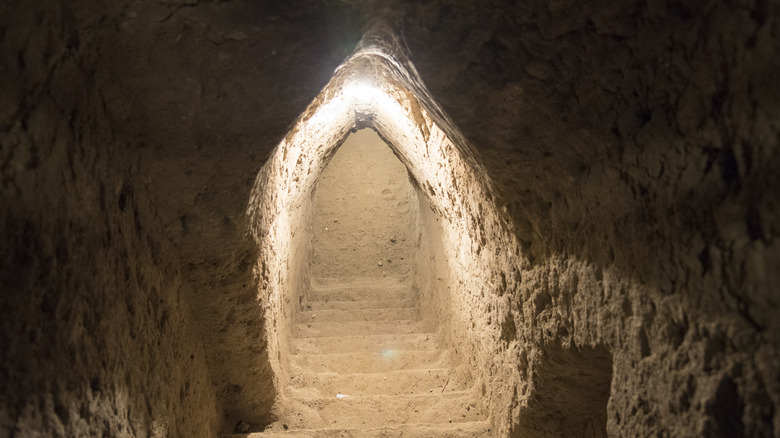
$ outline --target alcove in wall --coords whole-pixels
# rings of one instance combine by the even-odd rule
[[[546,347],[533,377],[534,391],[527,408],[522,411],[511,434],[512,437],[540,437],[559,436],[597,438],[607,437],[607,412],[612,376],[612,356],[608,349],[603,346],[579,348],[573,345],[566,346],[551,344]]]

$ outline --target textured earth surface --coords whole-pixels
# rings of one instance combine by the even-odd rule
[[[343,277],[311,290],[305,309],[297,314],[292,345],[291,377],[287,390],[290,398],[276,409],[278,418],[257,437],[278,434],[285,436],[430,436],[475,437],[490,436],[490,425],[483,410],[478,407],[478,391],[470,374],[462,365],[453,349],[444,347],[432,327],[419,311],[418,298],[407,278],[387,277],[358,279]]]
[[[415,219],[412,215],[415,211],[411,206],[417,202],[405,167],[393,154],[390,148],[369,128],[350,135],[334,156],[318,180],[314,211],[312,267],[311,275],[315,278],[341,278],[399,276],[409,274],[412,267],[413,253],[419,234],[414,232]]]
[[[587,411],[561,419],[553,413],[589,404],[603,408],[607,433],[616,436],[777,436],[780,430],[780,295],[779,198],[780,88],[775,84],[780,65],[780,5],[775,0],[525,1],[312,1],[86,0],[25,2],[13,0],[0,4],[0,357],[0,436],[214,436],[240,419],[254,425],[274,422],[272,407],[281,389],[269,357],[267,316],[258,293],[266,279],[254,275],[259,249],[246,236],[246,211],[254,181],[273,150],[373,22],[384,19],[400,37],[424,84],[463,136],[489,186],[488,201],[504,217],[520,252],[501,251],[501,243],[487,239],[484,250],[463,249],[473,260],[487,260],[484,298],[473,285],[448,284],[453,298],[465,288],[477,293],[453,304],[450,346],[467,338],[471,349],[458,351],[491,401],[488,411],[496,436],[555,436],[570,430],[594,430],[602,419],[583,424]],[[478,221],[463,221],[463,234],[483,235]],[[581,402],[575,394],[596,394]],[[558,377],[582,375],[572,382]]]

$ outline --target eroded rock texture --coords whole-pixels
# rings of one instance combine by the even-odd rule
[[[479,369],[499,436],[556,436],[577,430],[621,436],[776,436],[780,431],[778,294],[778,173],[780,44],[777,1],[495,1],[359,2],[343,1],[44,1],[0,4],[0,191],[0,435],[212,436],[237,422],[269,423],[276,390],[267,343],[261,276],[253,275],[259,249],[247,236],[245,212],[258,171],[290,127],[354,47],[369,23],[382,18],[400,34],[422,79],[476,153],[512,231],[522,250],[496,255],[489,296],[457,309],[473,326],[453,329],[484,336],[481,348],[461,353]],[[563,422],[552,414],[563,409],[573,413]],[[583,391],[596,395],[577,404]]]
[[[512,216],[528,262],[513,302],[520,306],[515,318],[523,357],[532,345],[555,351],[559,343],[606,344],[613,353],[613,378],[608,431],[633,435],[663,430],[692,435],[777,434],[777,361],[776,293],[778,248],[774,238],[778,197],[772,193],[778,177],[776,156],[778,91],[771,80],[778,66],[776,2],[687,4],[683,2],[609,3],[533,2],[486,11],[482,8],[422,12],[442,24],[410,30],[407,39],[413,59],[435,96],[476,146]],[[489,29],[468,25],[465,17],[481,16],[495,24]]]

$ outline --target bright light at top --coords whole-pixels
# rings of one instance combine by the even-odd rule
[[[343,98],[353,109],[356,117],[361,118],[375,119],[380,112],[386,120],[402,121],[405,116],[402,108],[396,100],[383,88],[368,78],[364,77],[351,82],[344,86]]]
[[[354,103],[357,109],[368,112],[372,111],[372,108],[381,97],[384,94],[382,90],[370,81],[367,79],[363,78],[355,81],[349,84],[345,87],[345,96]]]

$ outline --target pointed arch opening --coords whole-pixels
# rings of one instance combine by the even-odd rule
[[[286,389],[289,381],[300,378],[300,357],[311,345],[300,341],[302,329],[317,336],[316,327],[326,327],[327,307],[321,307],[319,322],[311,322],[318,315],[310,303],[323,293],[323,274],[312,267],[318,252],[315,228],[327,228],[316,220],[317,185],[323,183],[323,171],[352,132],[375,133],[404,167],[412,245],[406,274],[394,276],[377,290],[376,301],[405,299],[399,288],[410,291],[413,311],[435,335],[436,348],[449,348],[447,354],[430,360],[449,360],[454,356],[461,365],[440,383],[441,391],[463,391],[471,402],[459,421],[485,419],[491,408],[490,362],[495,359],[494,344],[508,351],[510,346],[500,343],[500,326],[491,322],[519,317],[503,295],[516,279],[497,274],[519,249],[504,214],[496,208],[487,177],[465,141],[434,102],[393,35],[379,31],[366,36],[354,54],[337,69],[332,79],[297,121],[258,174],[247,210],[250,234],[260,249],[255,273],[258,280],[258,300],[265,315],[270,365],[274,371],[277,393],[276,417],[297,418],[296,428],[320,424],[323,420],[299,400],[308,390]],[[370,282],[377,283],[379,269],[394,258],[371,256]],[[382,347],[377,353],[382,361],[399,360],[394,347]],[[351,326],[344,330],[369,330],[366,326]],[[414,335],[417,326],[410,325],[407,331]],[[349,290],[340,292],[348,300]]]
[[[373,130],[366,128],[351,134],[330,161],[317,182],[313,202],[313,213],[311,271],[312,282],[320,283],[335,282],[347,282],[351,279],[407,278],[413,270],[414,257],[420,245],[420,232],[418,224],[418,199],[414,183],[406,168]]]

